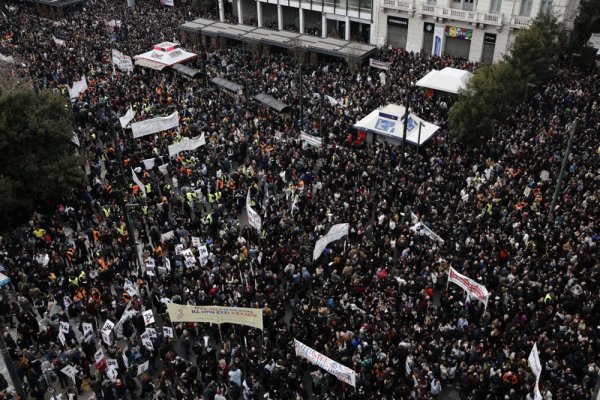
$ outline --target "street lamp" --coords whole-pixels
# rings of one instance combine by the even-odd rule
[[[528,90],[531,86],[531,88],[535,88],[536,86],[537,85],[527,82],[525,86],[524,96],[523,99],[522,103],[524,103],[526,100],[528,92]]]
[[[415,171],[418,172],[418,167],[420,163],[421,158],[420,153],[420,147],[421,131],[423,126],[425,126],[423,122],[421,121],[419,121],[418,139],[417,142],[417,149],[415,163]],[[418,162],[417,160],[418,157]]]
[[[401,170],[404,162],[405,154],[405,148],[407,133],[407,131],[409,112],[410,96],[412,87],[414,86],[414,82],[409,82],[406,92],[406,100],[404,120],[403,133],[403,141],[402,139],[401,153],[400,168]]]

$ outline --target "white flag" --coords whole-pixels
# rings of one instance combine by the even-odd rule
[[[465,290],[468,294],[473,296],[483,303],[487,306],[488,299],[489,297],[489,293],[486,288],[482,285],[467,277],[459,273],[451,267],[450,268],[448,278],[448,282],[452,282],[456,284]]]
[[[528,363],[532,371],[536,377],[536,380],[539,380],[540,374],[541,376],[542,368],[541,363],[539,358],[539,354],[536,343],[534,343],[534,345],[529,355],[528,359]]]
[[[250,225],[260,233],[262,225],[262,220],[261,218],[255,210],[251,207],[250,193],[249,189],[248,191],[246,201],[246,208],[248,221]]]
[[[72,87],[68,86],[67,87],[69,94],[70,99],[74,99],[78,97],[80,93],[82,93],[88,90],[87,80],[85,75],[82,75],[80,80],[78,81],[73,82],[73,86]]]
[[[328,244],[341,238],[348,235],[349,229],[349,223],[343,223],[341,224],[337,224],[331,227],[327,234],[318,239],[315,245],[313,252],[313,261],[319,258],[321,254]]]
[[[137,175],[133,169],[131,169],[132,173],[133,181],[137,184],[139,188],[145,196],[146,195],[146,191],[145,186],[139,179]]]
[[[130,107],[127,111],[125,115],[119,118],[120,123],[123,129],[125,129],[133,119],[138,111],[135,111]]]
[[[66,46],[66,44],[64,40],[58,38],[53,35],[52,34],[52,38],[54,42],[58,45],[62,46]]]

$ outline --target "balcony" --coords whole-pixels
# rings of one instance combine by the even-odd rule
[[[520,16],[513,16],[510,23],[511,27],[519,29],[525,29],[529,27],[531,19],[530,17]]]
[[[384,0],[382,5],[386,8],[403,11],[409,12],[413,12],[415,9],[414,5],[414,1],[410,0]]]
[[[451,20],[460,21],[473,24],[482,24],[494,26],[502,26],[503,23],[501,14],[491,14],[473,11],[463,10],[427,4],[423,3],[419,3],[416,7],[416,12],[419,14]],[[383,7],[398,10],[410,12],[414,10],[415,7],[411,0],[383,0]]]

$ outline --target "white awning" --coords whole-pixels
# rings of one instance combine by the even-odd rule
[[[441,70],[433,70],[431,71],[417,82],[415,86],[423,87],[444,92],[456,94],[461,90],[466,88],[467,83],[473,74],[468,71],[448,67]]]

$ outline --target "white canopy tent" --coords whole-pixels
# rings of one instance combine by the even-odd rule
[[[380,135],[384,137],[392,139],[392,142],[402,141],[404,126],[405,107],[400,105],[390,104],[382,108],[375,110],[359,121],[353,126],[355,129],[364,130],[368,132]],[[438,126],[423,120],[412,113],[409,113],[407,129],[407,134],[406,141],[414,145],[426,143],[432,137],[439,128]],[[422,124],[420,136],[419,142],[419,124]]]
[[[433,70],[431,71],[417,82],[416,86],[427,88],[444,92],[456,94],[462,89],[465,89],[468,81],[469,81],[473,74],[468,71],[447,67],[441,70]]]
[[[182,63],[195,57],[197,57],[197,55],[180,48],[178,44],[170,42],[164,42],[154,46],[153,50],[134,56],[137,65],[154,69],[160,69]]]

